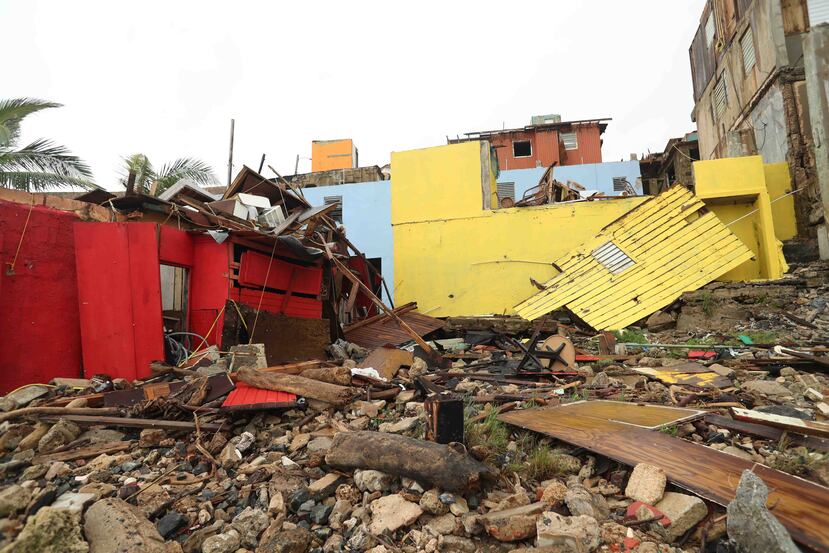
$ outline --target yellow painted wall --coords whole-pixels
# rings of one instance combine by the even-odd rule
[[[435,316],[472,315],[491,313],[514,313],[513,307],[537,291],[529,279],[544,283],[557,273],[550,263],[593,236],[602,228],[643,201],[642,197],[509,209],[484,209],[484,193],[491,197],[495,194],[494,176],[489,169],[489,147],[486,143],[468,142],[439,147],[392,153],[392,219],[394,243],[395,299],[396,304],[417,300],[420,312]]]
[[[755,260],[746,263],[719,278],[724,281],[742,281],[780,278],[788,268],[782,254],[782,246],[777,239],[770,200],[766,182],[766,171],[760,155],[694,162],[695,194],[755,253]]]
[[[789,169],[786,162],[764,165],[765,179],[768,193],[772,202],[771,207],[775,232],[777,239],[782,241],[794,238],[797,234],[796,220],[793,195],[784,196],[792,191]]]
[[[356,166],[356,159],[353,141],[350,139],[343,139],[341,140],[328,140],[312,141],[312,172],[352,168]]]

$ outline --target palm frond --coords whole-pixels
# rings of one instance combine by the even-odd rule
[[[130,173],[135,173],[136,177],[135,182],[135,192],[148,193],[151,185],[156,179],[156,172],[149,159],[145,154],[137,153],[123,158],[123,171],[122,184],[126,186],[127,180]]]
[[[193,181],[200,186],[205,186],[216,184],[218,180],[213,171],[210,165],[196,158],[180,158],[163,166],[156,176],[158,183],[156,189],[156,194],[160,194],[180,180],[185,178]]]
[[[65,147],[46,139],[39,139],[20,149],[1,148],[0,154],[0,185],[28,190],[43,190],[46,185],[54,188],[70,186],[79,186],[85,188],[98,188],[93,181],[93,174],[89,166]]]
[[[0,100],[0,147],[8,146],[14,143],[19,136],[20,123],[26,116],[41,110],[51,108],[60,107],[62,104],[31,98],[19,98],[15,99],[10,99]]]

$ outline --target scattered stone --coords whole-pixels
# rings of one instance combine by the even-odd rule
[[[84,534],[90,546],[90,553],[165,553],[164,541],[154,526],[144,515],[141,510],[119,499],[109,498],[97,501],[87,510],[84,525]]]
[[[203,543],[201,549],[202,553],[232,553],[236,552],[240,545],[240,536],[238,531],[231,528],[228,532],[219,534],[206,538]]]
[[[158,520],[156,524],[156,528],[163,539],[167,539],[174,534],[174,532],[187,525],[189,521],[184,515],[174,511],[170,511]]]
[[[749,461],[752,461],[753,459],[752,455],[746,451],[737,447],[729,445],[720,450],[724,453],[736,456]]]
[[[394,482],[395,478],[388,474],[374,470],[359,470],[354,472],[354,483],[359,490],[372,492],[379,491],[381,492],[390,490]]]
[[[536,535],[536,522],[537,516],[533,515],[517,515],[515,516],[487,520],[483,525],[489,535],[498,540],[504,542],[522,541],[531,538]]]
[[[448,505],[438,499],[440,495],[437,489],[431,489],[423,493],[419,502],[420,507],[427,513],[438,516],[447,513],[449,509]]]
[[[240,536],[240,541],[243,546],[250,548],[256,547],[260,534],[268,527],[270,520],[266,513],[261,510],[247,507],[234,518],[231,524],[232,528],[236,529]]]
[[[768,496],[768,488],[760,478],[749,470],[745,470],[738,485],[735,498],[727,507],[727,529],[729,537],[737,543],[739,550],[747,552],[780,553],[796,553],[800,551],[794,543],[786,529],[766,507]]]
[[[97,493],[89,493],[65,492],[65,493],[59,496],[51,506],[53,509],[65,510],[75,514],[81,514],[86,507],[98,499]]]
[[[566,517],[554,512],[543,512],[537,521],[537,547],[565,546],[574,551],[594,551],[599,545],[599,525],[595,519],[586,515]]]
[[[68,511],[43,506],[34,516],[29,517],[24,528],[18,535],[14,542],[2,549],[2,553],[88,553],[91,549],[81,534],[80,517]]]
[[[37,449],[41,453],[48,453],[75,440],[80,435],[80,429],[75,423],[61,419],[44,434],[39,441]]]
[[[0,517],[7,517],[25,509],[32,497],[32,490],[15,484],[0,490]]]
[[[659,501],[662,497],[667,483],[666,474],[660,467],[643,463],[639,463],[634,467],[627,486],[625,490],[625,496],[632,499],[648,504],[653,505]]]
[[[560,504],[564,501],[568,488],[562,481],[551,481],[544,489],[540,498],[540,500],[552,507]]]
[[[146,448],[159,446],[161,442],[167,439],[168,435],[163,429],[156,429],[149,428],[141,430],[139,437],[139,447]]]
[[[414,523],[423,512],[419,505],[408,501],[398,494],[387,495],[372,502],[370,508],[372,515],[372,519],[368,529],[372,534],[379,534],[386,530],[393,532],[399,528],[408,526]]]
[[[308,491],[312,497],[318,500],[329,496],[334,492],[342,481],[343,477],[336,473],[329,473],[321,478],[311,483],[308,487]]]
[[[453,534],[457,529],[459,523],[458,518],[450,513],[435,517],[430,520],[424,525],[424,529],[427,529],[437,535],[446,535]]]
[[[792,396],[792,392],[790,391],[783,385],[773,381],[755,380],[744,382],[742,388],[746,391],[752,393],[764,395],[772,397],[783,397]]]
[[[703,500],[697,497],[674,492],[665,492],[661,501],[653,506],[671,520],[671,524],[667,528],[657,524],[657,527],[664,536],[667,542],[673,542],[681,537],[686,532],[707,516],[708,510]]]
[[[256,549],[256,553],[304,553],[308,551],[313,537],[309,531],[301,527],[296,527],[278,532],[262,541]]]

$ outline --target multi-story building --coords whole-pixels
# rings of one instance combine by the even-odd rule
[[[829,16],[829,0],[709,0],[703,11],[700,24],[690,48],[690,55],[695,105],[691,116],[698,129],[700,158],[704,160],[717,158],[759,154],[765,163],[788,162],[793,189],[797,189],[796,206],[799,233],[808,236],[824,233],[819,182],[815,159],[819,152],[813,134],[816,113],[810,113],[811,87],[826,90],[826,83],[812,77],[808,67],[811,59],[818,58],[818,64],[826,68],[826,56],[815,49],[810,36],[818,23]],[[826,157],[826,146],[821,145],[822,155]]]
[[[465,133],[463,137],[448,138],[448,144],[470,141],[487,140],[495,149],[498,161],[498,167],[502,170],[524,169],[557,165],[572,165],[601,163],[602,159],[601,151],[602,141],[601,137],[610,118],[562,122],[559,114],[540,116],[533,116],[530,125],[518,128]]]

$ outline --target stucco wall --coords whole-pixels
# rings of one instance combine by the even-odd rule
[[[537,290],[529,280],[546,281],[556,274],[551,262],[596,234],[600,229],[643,201],[643,197],[523,208],[481,210],[480,157],[475,147],[460,148],[462,144],[392,153],[392,220],[394,240],[395,288],[395,303],[418,301],[419,311],[435,316],[470,315],[489,313],[512,313],[514,306]]]
[[[391,293],[394,294],[394,272],[393,243],[391,221],[391,180],[328,186],[303,189],[303,194],[312,205],[322,205],[326,196],[342,196],[343,223],[349,240],[369,258],[381,258],[382,272]],[[389,300],[384,291],[383,298]]]

